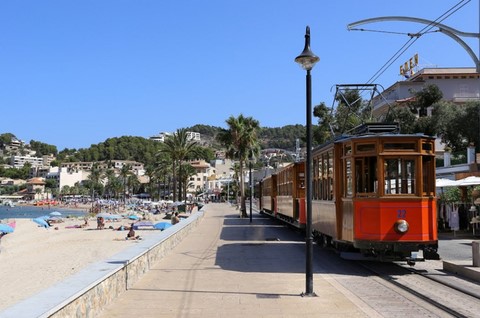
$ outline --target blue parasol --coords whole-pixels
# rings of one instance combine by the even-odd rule
[[[116,214],[114,215],[108,215],[104,217],[107,220],[117,220],[122,218],[122,216],[120,215],[116,215]]]
[[[154,226],[155,229],[158,229],[163,231],[164,230],[172,226],[172,224],[167,222],[159,222],[161,223],[156,223]]]
[[[41,218],[43,217],[40,217],[32,219],[32,221],[46,228],[50,227],[49,226],[45,219]]]
[[[52,212],[49,214],[52,216],[61,216],[62,214],[60,212],[56,211]]]
[[[14,228],[6,224],[0,224],[0,232],[7,233],[12,233],[14,230]]]
[[[135,215],[132,215],[128,216],[129,219],[134,220],[138,220],[139,218],[139,217]]]

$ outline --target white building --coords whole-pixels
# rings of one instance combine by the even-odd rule
[[[173,133],[166,132],[162,132],[157,135],[153,136],[152,135],[149,139],[156,141],[163,142],[164,142],[166,138],[173,135]],[[201,140],[201,134],[197,132],[186,131],[187,136],[187,140],[195,141],[200,142]]]
[[[382,119],[387,114],[389,107],[403,101],[407,101],[417,92],[421,91],[425,85],[435,84],[443,94],[443,100],[459,104],[471,101],[480,100],[480,74],[476,72],[476,68],[424,68],[419,71],[406,80],[397,82],[372,99],[373,117]]]
[[[205,196],[214,197],[220,194],[227,187],[228,183],[232,181],[233,173],[233,162],[229,159],[217,159],[208,163],[203,160],[198,160],[189,162],[196,170],[196,174],[190,178],[189,182],[188,193],[195,195],[200,192]]]
[[[51,167],[50,171],[45,178],[48,179],[52,179],[56,180],[58,185],[58,189],[61,190],[65,186],[73,187],[77,183],[79,183],[88,178],[90,172],[85,170],[78,170],[70,169],[66,167],[58,168],[60,167]]]
[[[208,181],[209,177],[214,173],[209,163],[208,163],[203,160],[195,160],[188,163],[196,170],[196,174],[190,178],[188,187],[187,192],[194,195],[198,192],[205,192],[208,187]]]
[[[10,164],[15,168],[22,168],[26,163],[30,163],[32,167],[38,167],[43,166],[43,162],[44,162],[43,158],[34,157],[30,156],[11,156]]]
[[[131,169],[129,170],[137,176],[142,176],[146,173],[145,172],[144,164],[139,162],[127,160],[112,160],[111,162],[115,170],[120,170],[126,165],[130,165]]]
[[[201,141],[201,134],[197,132],[193,132],[189,131],[185,134],[187,134],[187,139],[193,141],[197,141],[197,142]]]
[[[160,142],[164,142],[167,137],[172,135],[171,133],[165,132],[160,132],[159,134],[151,137],[149,139]]]

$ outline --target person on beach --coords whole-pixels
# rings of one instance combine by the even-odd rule
[[[85,217],[84,220],[84,224],[80,227],[88,227],[89,225],[89,221],[88,217]]]
[[[97,220],[97,229],[101,229],[100,230],[104,229],[105,226],[104,219],[103,217],[98,217]]]
[[[178,216],[178,212],[175,212],[171,219],[171,224],[174,225],[180,222],[180,220]]]
[[[0,232],[0,253],[1,251],[1,241],[2,237],[6,235],[8,233]]]
[[[129,240],[139,240],[140,238],[140,236],[136,236],[135,233],[134,229],[134,225],[133,222],[128,233],[127,232],[127,236],[126,239]]]

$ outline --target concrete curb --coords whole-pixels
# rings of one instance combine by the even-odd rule
[[[464,277],[477,282],[480,282],[480,267],[473,267],[471,263],[472,262],[464,261],[458,261],[454,263],[449,261],[443,261],[443,269],[444,271],[452,273],[462,277]]]

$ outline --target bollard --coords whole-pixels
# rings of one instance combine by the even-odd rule
[[[473,267],[480,267],[480,241],[472,241],[472,251]]]

